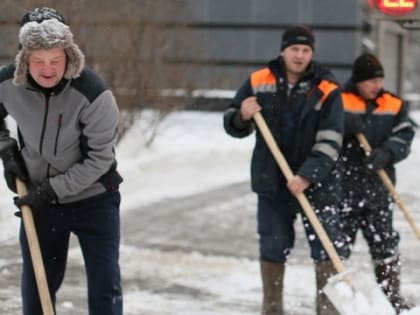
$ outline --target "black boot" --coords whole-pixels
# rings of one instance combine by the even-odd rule
[[[400,264],[399,257],[394,258],[396,259],[389,259],[389,261],[384,261],[380,263],[375,264],[375,274],[377,282],[395,309],[398,315],[404,310],[408,310],[414,306],[409,303],[401,296],[400,291],[400,280],[401,268]]]
[[[261,273],[263,288],[263,294],[262,315],[283,315],[283,281],[284,277],[285,265],[283,264],[270,262],[261,260]]]
[[[327,283],[328,278],[336,274],[336,269],[331,261],[320,261],[315,263],[316,281],[316,315],[338,315],[340,314],[330,301],[323,291],[324,287]]]

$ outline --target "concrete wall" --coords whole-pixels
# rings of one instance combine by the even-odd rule
[[[214,78],[226,88],[233,88],[239,85],[245,76],[251,71],[262,66],[269,60],[278,55],[282,33],[289,24],[303,23],[313,27],[316,37],[315,58],[330,67],[341,81],[345,80],[349,74],[349,69],[354,58],[361,50],[361,31],[363,22],[360,10],[359,1],[351,0],[297,0],[293,1],[281,0],[189,0],[192,13],[188,18],[194,28],[190,31],[197,33],[202,40],[201,46],[204,50],[201,55],[195,58],[191,55],[191,61],[199,70],[208,75],[209,81]],[[214,84],[212,81],[204,84]]]
[[[191,87],[199,89],[237,89],[250,72],[265,65],[267,61],[278,56],[282,33],[289,24],[303,23],[312,27],[316,35],[315,56],[317,60],[331,68],[342,83],[349,76],[351,63],[361,50],[363,17],[360,8],[361,0],[171,0],[161,1],[161,8],[148,17],[143,9],[144,4],[154,0],[97,0],[83,1],[69,0],[64,2],[50,1],[41,1],[3,0],[0,6],[0,64],[12,61],[16,52],[17,44],[18,21],[24,12],[36,6],[49,5],[55,7],[66,16],[70,16],[69,23],[75,31],[76,38],[92,63],[95,59],[108,58],[105,40],[123,44],[130,29],[126,26],[140,19],[150,18],[162,24],[161,33],[178,42],[177,50],[170,50],[161,56],[167,63],[168,72],[184,72],[183,77]],[[137,52],[147,57],[147,51],[144,47]]]

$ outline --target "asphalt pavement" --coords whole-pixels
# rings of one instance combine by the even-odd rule
[[[245,259],[258,262],[258,253],[255,212],[256,198],[249,188],[249,183],[238,183],[192,196],[164,200],[122,214],[122,263],[135,259],[131,249],[151,250],[164,253],[184,252],[189,253],[193,252],[212,257],[229,257],[235,259]],[[60,291],[57,306],[57,313],[61,315],[86,315],[86,283],[83,264],[76,240],[72,239],[67,271],[64,283]],[[0,267],[0,314],[15,315],[21,314],[20,289],[20,251],[17,243],[1,244]],[[401,246],[403,266],[403,289],[413,300],[420,301],[420,274],[417,270],[420,244],[400,212],[395,210],[395,224],[401,235]],[[124,277],[124,263],[122,264],[124,294],[129,294],[137,290],[151,290],[165,294],[175,293],[184,297],[186,301],[190,299],[208,299],[209,292],[199,291],[192,287],[171,285],[144,275]],[[297,237],[296,244],[288,263],[303,270],[311,270],[312,264],[300,220],[296,223]],[[359,240],[354,249],[352,259],[345,264],[371,273],[371,267],[363,240]],[[420,198],[414,194],[403,193],[402,197],[416,220],[420,224]],[[314,314],[312,296],[301,298],[306,301],[298,307],[289,306],[289,315],[305,315]],[[259,314],[259,302],[251,301],[242,305],[226,305],[226,307],[235,307],[241,309],[247,314]],[[294,301],[301,292],[285,291],[285,298]],[[127,310],[126,315],[142,315],[132,311]]]

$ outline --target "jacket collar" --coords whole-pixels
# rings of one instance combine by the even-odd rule
[[[286,69],[283,58],[280,55],[279,57],[270,61],[269,61],[267,65],[271,72],[278,78],[282,77],[286,79]],[[314,76],[315,72],[314,71],[314,62],[312,61],[309,65],[305,72],[298,81],[305,81],[309,79]]]
[[[361,97],[354,81],[353,77],[349,77],[351,78],[345,83],[343,88],[343,92],[347,92],[352,93],[360,97]],[[381,89],[376,97],[376,99],[380,97],[385,91],[384,89]]]
[[[298,81],[299,82],[306,82],[310,81],[311,84],[316,85],[323,79],[325,79],[335,83],[339,84],[334,76],[331,71],[323,67],[316,61],[312,60],[308,66],[306,70]],[[280,56],[268,62],[267,66],[277,79],[282,78],[286,78],[286,71],[284,62],[282,56]]]
[[[40,92],[48,96],[49,96],[61,93],[66,87],[68,85],[70,81],[68,79],[64,79],[64,78],[55,86],[51,88],[46,88],[39,85],[32,77],[28,72],[27,77],[28,87],[35,90]]]

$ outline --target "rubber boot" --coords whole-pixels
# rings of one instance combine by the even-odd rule
[[[283,283],[285,268],[284,264],[270,262],[261,260],[261,273],[263,288],[263,299],[261,315],[284,315],[283,306]]]
[[[331,261],[320,261],[315,263],[316,281],[316,314],[319,315],[340,315],[340,314],[330,301],[323,291],[324,287],[327,283],[328,278],[336,274],[336,269]]]
[[[385,261],[380,263],[375,264],[375,274],[377,282],[395,309],[397,314],[399,314],[404,310],[408,310],[414,306],[409,303],[401,296],[400,291],[400,282],[401,268],[400,264],[399,257],[397,257],[389,261]]]

